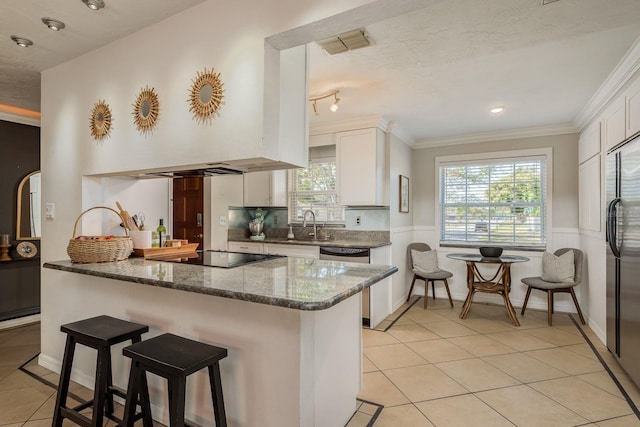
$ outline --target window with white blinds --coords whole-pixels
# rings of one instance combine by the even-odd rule
[[[440,219],[441,243],[463,243],[476,244],[493,243],[507,246],[544,247],[546,243],[546,158],[542,156],[524,158],[485,160],[466,162],[440,164]]]
[[[337,189],[337,170],[335,157],[331,158],[318,158],[310,160],[308,168],[291,169],[288,174],[289,202],[289,222],[294,223],[303,221],[304,211],[311,209],[315,214],[316,222],[339,223],[344,223],[344,207],[338,204]]]

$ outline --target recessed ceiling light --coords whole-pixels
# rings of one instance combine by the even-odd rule
[[[44,17],[43,19],[42,17],[42,22],[50,29],[54,31],[58,31],[65,28],[65,24],[61,21],[52,18]]]
[[[12,34],[11,38],[18,46],[23,47],[28,47],[34,44],[31,40],[21,37]]]
[[[494,114],[496,114],[500,113],[504,111],[504,107],[498,106],[500,107],[495,107],[490,109],[490,112]]]
[[[83,3],[89,8],[93,10],[97,10],[101,9],[105,7],[105,4],[103,0],[82,0]]]

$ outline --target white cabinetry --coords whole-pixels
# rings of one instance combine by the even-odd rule
[[[601,149],[601,143],[600,122],[597,121],[585,129],[579,138],[579,164],[581,164],[592,157],[600,153]]]
[[[245,173],[243,177],[244,181],[243,186],[244,190],[243,194],[244,206],[253,207],[287,206],[287,170],[275,170],[273,171],[265,171]]]
[[[377,206],[388,205],[388,192],[385,185],[386,179],[385,173],[386,169],[385,164],[386,157],[385,142],[385,134],[377,128],[367,128],[363,129],[336,133],[336,152],[338,176],[338,191],[340,204],[346,206]]]
[[[228,250],[234,252],[280,255],[290,257],[306,258],[319,259],[319,247],[311,245],[284,244],[255,242],[244,242],[228,241]]]
[[[390,276],[369,287],[369,312],[371,328],[374,328],[388,316],[392,313],[392,280]],[[370,252],[370,264],[374,264],[391,265],[391,246],[382,246],[384,247],[372,248]]]
[[[316,246],[285,244],[264,243],[264,254],[281,255],[291,257],[306,258],[319,259],[319,247]]]
[[[640,131],[640,77],[627,89],[626,96],[627,129],[626,137],[629,137]]]
[[[579,167],[579,228],[585,230],[600,232],[601,226],[601,177],[600,156],[595,156],[583,163]]]
[[[613,102],[605,111],[602,118],[602,137],[605,151],[611,148],[625,139],[626,131],[625,98],[623,95]]]
[[[251,253],[262,254],[263,252],[263,243],[259,242],[240,242],[228,241],[228,250],[231,252]]]

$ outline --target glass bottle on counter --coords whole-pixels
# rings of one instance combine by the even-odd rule
[[[158,232],[154,230],[152,232],[152,245],[151,243],[152,248],[160,247],[159,240]]]
[[[159,219],[159,225],[156,230],[158,234],[159,246],[159,247],[163,247],[164,245],[163,238],[165,242],[166,240],[166,228],[163,223],[163,219]]]

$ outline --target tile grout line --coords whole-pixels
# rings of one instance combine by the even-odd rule
[[[589,338],[575,319],[572,314],[568,314],[570,318],[581,333],[583,337],[594,353],[604,368],[618,388],[622,394],[628,404],[638,419],[640,420],[640,412],[637,407],[615,375],[608,365],[604,360]]]
[[[41,354],[39,352],[36,354],[17,368],[19,370],[40,382],[54,389],[57,394],[58,387],[57,385],[30,371],[25,366],[32,361]],[[68,396],[77,401],[77,402],[83,404],[88,402],[86,401],[75,394],[71,392],[68,392]]]

